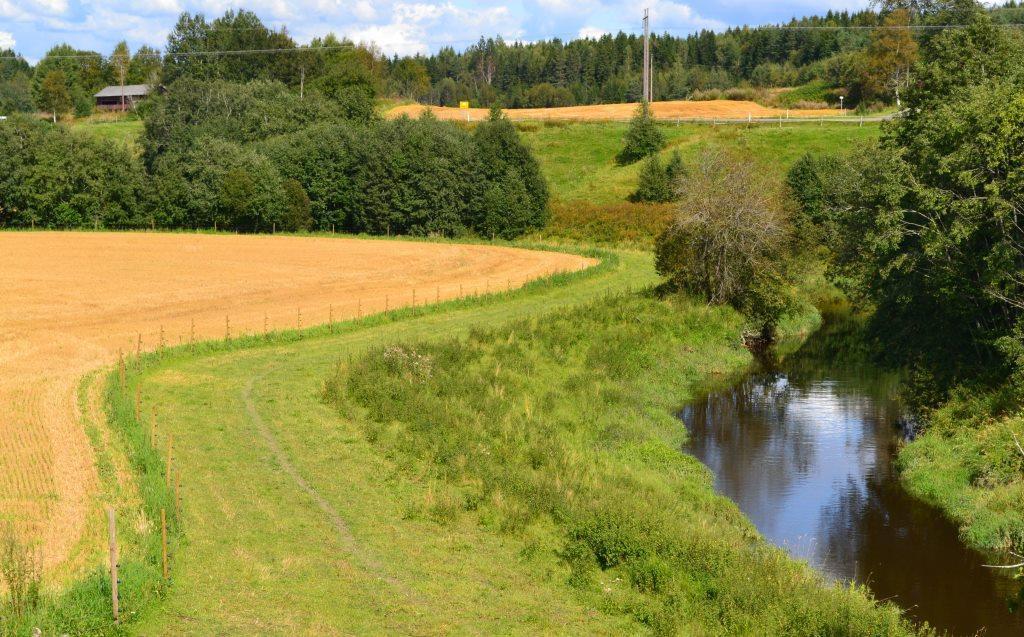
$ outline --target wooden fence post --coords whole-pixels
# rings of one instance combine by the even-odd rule
[[[108,525],[108,536],[110,567],[112,613],[115,624],[119,624],[119,602],[118,577],[119,557],[117,545],[115,512],[113,508],[109,506],[106,508]]]
[[[161,511],[161,524],[162,554],[163,578],[168,581],[169,578],[169,566],[168,557],[167,534],[166,509],[162,508]]]

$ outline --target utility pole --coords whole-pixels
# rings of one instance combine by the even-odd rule
[[[649,32],[649,9],[644,9],[643,18],[643,76],[642,97],[643,101],[650,103],[651,99],[651,72],[650,55]]]

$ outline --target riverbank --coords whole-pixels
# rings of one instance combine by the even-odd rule
[[[708,469],[680,450],[687,434],[674,415],[681,401],[690,400],[709,379],[728,377],[751,364],[750,354],[738,343],[743,318],[729,309],[711,308],[680,298],[662,300],[645,292],[627,293],[453,340],[391,342],[339,367],[325,386],[325,396],[371,445],[425,485],[425,494],[409,502],[407,516],[445,528],[482,527],[521,546],[519,562],[536,564],[551,574],[561,593],[609,616],[626,618],[658,634],[913,634],[894,606],[875,604],[866,589],[830,584],[810,568],[764,540],[730,500],[715,494]],[[784,336],[802,338],[817,325],[818,313],[809,307],[783,327]],[[521,629],[512,617],[504,630]]]
[[[992,416],[1006,410],[999,404],[1006,402],[999,395],[980,393],[957,395],[931,416],[926,432],[906,446],[899,455],[899,465],[904,483],[914,495],[940,508],[959,525],[965,542],[979,550],[991,552],[1024,552],[1024,449],[1024,415]],[[1019,562],[1017,558],[1009,556],[1008,561]]]

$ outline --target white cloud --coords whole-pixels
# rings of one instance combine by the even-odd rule
[[[13,49],[16,43],[14,36],[10,33],[5,31],[0,31],[0,49]]]
[[[577,38],[587,38],[598,39],[609,32],[607,30],[596,27],[589,26],[585,26],[580,28],[577,34]]]
[[[426,54],[429,50],[429,45],[424,41],[422,31],[406,25],[386,25],[382,26],[371,26],[347,32],[346,36],[357,42],[368,44],[374,44],[387,54],[396,53],[400,55],[413,55],[419,53]]]
[[[649,3],[651,25],[652,31],[704,28],[715,29],[724,29],[727,25],[719,20],[709,19],[700,16],[690,5],[674,2],[670,0],[654,0]]]
[[[353,14],[359,19],[363,21],[371,21],[377,18],[377,13],[373,5],[366,0],[360,0],[353,6]]]

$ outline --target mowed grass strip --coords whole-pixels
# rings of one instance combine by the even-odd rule
[[[598,273],[570,275],[571,285],[536,287],[476,302],[455,303],[446,312],[408,311],[404,320],[369,322],[367,326],[339,326],[333,336],[326,328],[287,343],[192,357],[169,357],[139,377],[144,402],[158,411],[163,434],[173,434],[182,481],[184,540],[174,551],[173,582],[160,606],[151,607],[131,629],[141,634],[304,634],[369,633],[433,634],[438,632],[616,634],[637,631],[632,619],[591,610],[563,586],[567,572],[549,559],[529,559],[523,539],[495,534],[469,520],[444,527],[414,514],[418,503],[429,499],[432,486],[371,446],[357,424],[343,418],[320,398],[323,384],[339,363],[371,347],[399,339],[440,338],[588,301],[607,292],[648,285],[654,280],[649,254],[624,253]]]

